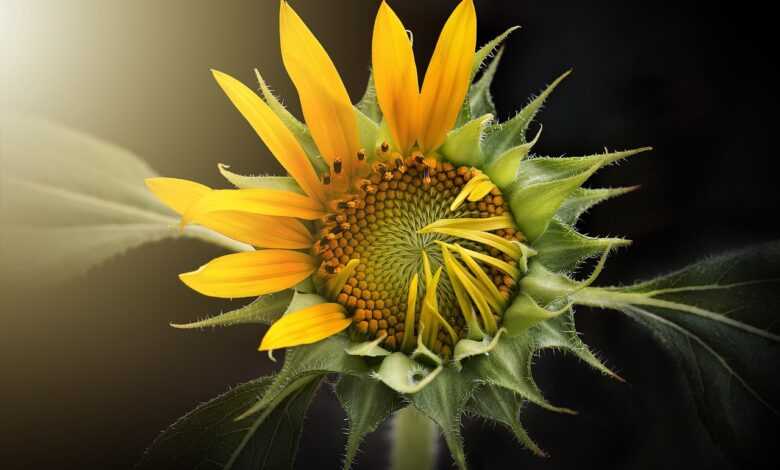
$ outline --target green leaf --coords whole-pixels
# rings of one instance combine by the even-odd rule
[[[715,443],[735,460],[749,462],[755,456],[766,452],[754,435],[758,430],[776,428],[780,414],[780,388],[776,376],[776,365],[780,359],[780,340],[777,307],[780,303],[780,242],[774,242],[710,258],[671,274],[654,280],[622,288],[588,288],[574,294],[574,300],[581,304],[618,309],[652,331],[661,346],[677,363],[687,393],[674,393],[675,396],[693,396],[699,417]]]
[[[525,401],[518,395],[506,389],[488,384],[479,387],[472,398],[468,402],[466,410],[469,413],[500,424],[509,429],[518,441],[522,445],[539,457],[546,457],[547,455],[530,437],[519,421],[520,412]]]
[[[319,151],[306,125],[293,116],[276,97],[264,80],[256,68],[255,73],[260,88],[261,96],[264,100],[284,124],[293,134],[311,161],[315,169],[320,172],[327,171],[327,165],[323,158],[320,156]]]
[[[312,344],[294,347],[287,351],[283,367],[276,376],[264,396],[251,406],[242,416],[250,416],[272,405],[279,397],[304,384],[308,378],[321,376],[330,373],[337,373],[349,375],[365,375],[368,371],[367,366],[362,357],[345,354],[345,349],[351,344],[344,334],[340,334]]]
[[[532,377],[532,361],[534,349],[528,334],[511,337],[504,335],[488,356],[477,356],[464,363],[464,371],[469,371],[470,375],[477,377],[483,382],[501,387],[518,394],[524,398],[539,406],[552,411],[574,414],[572,410],[555,406],[549,403],[544,397]]]
[[[546,100],[559,83],[571,73],[571,71],[567,71],[555,80],[537,97],[532,100],[515,116],[509,120],[494,127],[492,132],[488,134],[485,143],[485,153],[490,156],[496,156],[515,146],[526,143],[526,132],[530,124]]]
[[[264,324],[269,325],[281,317],[291,303],[294,291],[291,288],[283,291],[259,297],[251,303],[243,307],[208,318],[198,321],[185,324],[171,324],[172,327],[182,329],[191,329],[215,327],[223,327],[232,326],[240,324]]]
[[[361,99],[356,106],[359,111],[376,123],[380,123],[382,120],[382,113],[378,103],[373,75],[373,72],[370,72],[365,91]]]
[[[414,407],[436,423],[440,428],[454,461],[461,470],[465,470],[467,468],[461,433],[460,434],[461,416],[476,384],[474,378],[466,373],[457,371],[454,367],[446,366],[437,378],[421,390],[409,397]]]
[[[631,241],[621,238],[604,238],[590,237],[579,233],[571,227],[557,220],[553,219],[543,234],[532,246],[538,253],[535,261],[540,263],[549,269],[556,272],[571,273],[585,260],[601,254],[609,247],[618,247],[631,245]]]
[[[343,469],[347,470],[351,467],[363,438],[368,434],[372,432],[389,416],[403,406],[403,402],[400,396],[391,389],[377,380],[352,376],[342,376],[336,386],[336,394],[348,417],[349,426],[346,452]]]
[[[319,380],[312,381],[287,397],[273,409],[250,419],[236,420],[236,418],[251,401],[264,393],[272,381],[272,377],[264,377],[241,385],[210,401],[201,405],[180,419],[158,437],[149,448],[136,468],[140,470],[185,468],[201,470],[276,469],[293,467],[305,413],[319,385]]]
[[[0,155],[2,159],[0,219],[0,252],[4,267],[14,279],[22,283],[34,281],[38,285],[60,281],[80,275],[111,258],[143,244],[168,238],[189,237],[197,238],[236,250],[247,250],[249,246],[226,238],[202,227],[190,226],[183,231],[178,228],[178,217],[156,199],[144,186],[144,179],[157,176],[141,159],[129,151],[91,136],[44,120],[21,117],[4,117],[0,123]]]
[[[582,215],[594,206],[609,199],[631,192],[639,188],[639,186],[633,186],[629,187],[605,188],[589,189],[591,188],[577,188],[562,204],[556,213],[555,218],[565,224],[574,226]]]
[[[497,117],[497,111],[490,92],[490,88],[501,58],[503,54],[503,48],[500,48],[487,67],[477,82],[471,86],[468,95],[471,116],[481,116],[485,114],[491,114]]]
[[[240,175],[233,172],[229,171],[230,166],[221,163],[217,165],[219,171],[225,179],[238,188],[243,189],[260,188],[294,192],[301,194],[306,194],[292,177],[263,175],[250,176]]]

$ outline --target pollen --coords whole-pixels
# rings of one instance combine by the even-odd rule
[[[352,317],[351,336],[358,342],[384,337],[382,346],[390,351],[400,350],[402,344],[415,344],[427,316],[419,313],[407,321],[410,286],[417,289],[411,308],[423,313],[427,289],[434,288],[438,322],[434,332],[423,332],[428,348],[445,358],[451,357],[455,342],[468,335],[470,312],[463,313],[456,292],[460,283],[445,264],[445,258],[453,256],[443,251],[453,250],[471,264],[469,279],[490,284],[489,291],[497,294],[491,300],[498,302],[509,300],[515,284],[516,270],[500,267],[517,265],[511,256],[492,246],[446,233],[423,229],[460,219],[469,227],[485,227],[482,231],[510,242],[523,240],[522,234],[512,227],[495,223],[497,217],[508,219],[509,208],[500,191],[494,188],[478,200],[469,199],[453,210],[452,205],[472,178],[483,177],[478,171],[464,166],[456,167],[447,162],[432,166],[417,155],[404,159],[393,153],[386,161],[373,163],[369,175],[359,183],[354,197],[336,205],[334,213],[323,220],[319,242],[315,248],[322,261],[320,274],[327,278],[343,278],[332,300],[343,305]],[[500,309],[493,309],[489,319],[482,318],[482,324],[500,324]],[[441,269],[440,278],[432,282],[432,273]],[[411,282],[416,274],[421,282]]]

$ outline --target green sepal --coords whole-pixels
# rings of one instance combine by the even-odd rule
[[[466,470],[466,459],[460,429],[462,415],[476,385],[475,378],[464,371],[457,371],[453,366],[444,366],[437,378],[421,390],[408,398],[414,407],[436,423],[440,429],[454,461],[461,470]]]
[[[556,272],[571,273],[585,260],[602,253],[608,248],[614,248],[628,246],[632,243],[631,240],[616,237],[606,238],[589,237],[578,232],[570,226],[553,218],[546,230],[533,245],[539,255],[534,259],[549,269]]]
[[[267,324],[269,325],[281,317],[293,300],[294,296],[294,292],[291,288],[283,291],[259,297],[251,303],[243,307],[208,318],[202,320],[184,324],[177,324],[171,323],[170,326],[180,329],[191,329],[215,327],[223,327],[232,326],[240,324]]]
[[[278,396],[305,384],[308,379],[321,376],[329,373],[336,373],[352,375],[367,374],[367,366],[362,358],[348,355],[343,351],[351,344],[344,334],[339,334],[315,343],[291,348],[287,351],[283,367],[275,377],[273,382],[261,399],[244,412],[241,417],[249,416],[262,410],[274,402]]]
[[[495,336],[484,335],[481,340],[466,339],[462,339],[454,346],[453,359],[457,368],[461,370],[462,366],[461,361],[467,358],[483,354],[487,354],[495,348],[502,335],[505,331],[505,328],[500,328]]]
[[[484,157],[481,147],[481,142],[484,129],[493,118],[491,114],[487,114],[479,117],[452,131],[450,131],[443,145],[440,147],[439,152],[449,161],[456,165],[463,165],[481,168],[484,163]]]
[[[602,255],[590,275],[584,280],[575,280],[562,273],[553,272],[541,263],[536,261],[530,264],[527,273],[519,280],[520,290],[524,293],[530,295],[538,304],[548,305],[556,301],[567,302],[572,301],[579,304],[587,304],[587,299],[583,299],[583,291],[593,292],[592,289],[586,290],[598,277],[606,264],[606,260],[614,245],[607,245],[604,249]]]
[[[392,353],[378,345],[384,340],[386,336],[381,336],[372,341],[367,341],[353,344],[344,350],[349,355],[369,357],[382,357],[390,355]]]
[[[139,470],[173,468],[236,470],[248,468],[269,470],[293,467],[303,424],[304,416],[320,384],[320,380],[313,380],[296,390],[273,407],[252,419],[240,420],[235,419],[247,402],[264,393],[270,387],[273,377],[263,377],[238,386],[220,396],[202,404],[181,418],[158,436],[145,453],[135,468]]]
[[[620,376],[605,365],[583,342],[578,335],[574,319],[573,309],[569,308],[566,313],[539,323],[531,328],[529,332],[536,350],[553,349],[571,353],[587,364],[604,374],[619,381],[625,382]]]
[[[522,397],[506,389],[488,384],[479,387],[467,404],[466,411],[470,414],[501,424],[510,430],[518,441],[522,445],[539,457],[547,457],[546,453],[533,441],[519,421],[519,416],[525,401]]]
[[[633,191],[639,188],[639,186],[632,186],[628,187],[604,188],[577,188],[563,203],[556,213],[554,217],[564,223],[572,226],[576,224],[581,216],[591,208],[596,205],[607,200]]]
[[[239,189],[252,189],[256,188],[269,189],[284,191],[289,191],[301,194],[305,194],[297,183],[294,178],[282,176],[263,176],[265,175],[250,176],[240,175],[233,172],[229,171],[230,166],[225,164],[219,163],[218,169],[222,176]]]
[[[482,382],[495,385],[510,390],[537,405],[548,410],[571,414],[576,414],[572,410],[550,404],[543,396],[532,376],[532,361],[534,350],[528,333],[513,337],[505,336],[488,355],[476,356],[464,363],[464,371],[468,371],[471,376],[476,377]]]
[[[374,155],[376,149],[378,145],[378,138],[380,134],[380,127],[378,123],[374,121],[362,112],[356,107],[354,107],[359,137],[359,141],[367,156],[370,155]]]
[[[569,75],[571,71],[567,71],[551,83],[540,95],[528,103],[519,113],[509,120],[494,127],[491,132],[487,135],[484,147],[485,154],[491,157],[497,156],[511,148],[526,143],[526,132],[530,124],[545,101],[561,81]]]
[[[596,163],[586,170],[569,177],[527,185],[517,184],[509,193],[509,201],[517,228],[533,243],[545,232],[552,218],[562,203],[575,189],[579,187],[594,173],[601,167],[601,163]]]
[[[490,88],[504,50],[501,46],[478,80],[471,86],[468,94],[468,98],[471,116],[479,116],[487,114],[497,115],[497,110],[490,93]]]
[[[350,469],[364,437],[375,430],[386,418],[403,406],[403,401],[400,395],[379,381],[363,377],[341,376],[335,388],[336,395],[347,415],[349,423],[343,470]]]
[[[443,370],[443,366],[439,365],[434,368],[427,367],[419,362],[412,359],[402,352],[394,352],[383,359],[378,369],[370,375],[374,378],[381,381],[391,388],[399,393],[411,395],[419,392],[431,384],[434,380]]]
[[[369,71],[369,78],[364,93],[360,101],[356,105],[357,109],[367,117],[376,123],[380,123],[382,120],[382,112],[378,103],[374,79],[373,78],[373,71]]]
[[[260,87],[261,96],[271,109],[295,137],[309,158],[315,169],[319,172],[326,172],[328,167],[325,161],[320,155],[319,151],[307,126],[292,115],[276,97],[267,85],[257,69],[254,70]]]
[[[490,161],[486,166],[484,171],[500,189],[504,189],[510,186],[515,180],[522,161],[524,160],[538,140],[541,134],[542,129],[541,125],[536,136],[532,141],[512,147]]]
[[[554,318],[564,313],[570,309],[571,302],[556,310],[550,310],[540,305],[530,296],[524,292],[520,292],[503,314],[502,325],[506,330],[508,336],[512,337],[524,334],[532,327],[540,323]]]

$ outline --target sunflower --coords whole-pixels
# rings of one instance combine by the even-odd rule
[[[588,287],[599,276],[610,250],[631,243],[623,238],[595,238],[580,234],[573,228],[581,215],[595,205],[634,188],[585,189],[580,186],[600,168],[650,148],[575,157],[544,157],[531,154],[542,128],[530,139],[526,134],[542,104],[569,72],[564,73],[508,121],[497,123],[489,88],[502,53],[501,44],[515,27],[476,50],[476,14],[472,0],[461,0],[444,25],[420,87],[410,34],[387,3],[381,2],[373,27],[372,72],[364,97],[354,106],[330,57],[294,10],[283,0],[280,7],[280,38],[283,63],[297,90],[305,123],[288,113],[257,72],[260,95],[226,73],[212,71],[218,84],[290,176],[256,177],[237,175],[221,164],[218,170],[239,189],[214,189],[182,179],[152,178],[146,184],[161,200],[181,215],[181,225],[198,224],[245,244],[251,249],[214,259],[197,270],[179,275],[183,283],[204,295],[225,298],[260,297],[242,309],[179,327],[190,328],[252,322],[271,324],[258,348],[266,352],[289,347],[282,370],[269,379],[259,400],[238,418],[264,411],[263,418],[285,400],[314,390],[327,374],[338,373],[337,392],[352,422],[345,464],[348,468],[362,436],[404,404],[437,423],[459,467],[466,468],[458,426],[463,413],[475,414],[508,426],[519,440],[538,455],[544,454],[515,419],[526,402],[557,412],[572,412],[547,402],[530,375],[534,355],[543,348],[565,349],[606,375],[618,378],[577,338],[572,305],[602,306],[603,290]],[[583,261],[601,255],[591,274],[581,281],[572,276]]]
[[[294,181],[288,189],[266,187],[215,190],[191,181],[168,178],[150,178],[146,184],[160,199],[182,215],[182,224],[197,223],[258,249],[224,256],[179,277],[190,288],[209,296],[228,298],[259,296],[289,289],[311,279],[328,301],[290,313],[270,327],[259,349],[271,350],[316,342],[349,328],[353,339],[379,340],[387,350],[411,352],[419,342],[447,360],[461,338],[481,339],[497,332],[502,313],[520,273],[517,261],[531,253],[513,220],[510,207],[493,181],[465,158],[447,159],[442,155],[471,83],[475,60],[476,16],[472,0],[461,1],[443,27],[420,89],[411,41],[403,24],[387,3],[382,2],[375,21],[372,45],[373,77],[377,101],[384,120],[379,127],[353,106],[335,66],[326,51],[288,3],[280,3],[280,39],[283,62],[299,94],[305,121],[317,154],[308,153],[288,125],[265,100],[235,78],[213,70],[216,81]]]

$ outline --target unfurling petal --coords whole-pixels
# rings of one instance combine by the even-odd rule
[[[389,127],[396,145],[404,155],[416,141],[418,132],[418,112],[419,90],[417,71],[411,42],[402,23],[391,8],[383,1],[377,14],[373,31],[372,54],[373,77],[375,83],[377,98],[385,120]]]
[[[245,85],[234,78],[217,70],[212,70],[215,79],[231,101],[253,128],[279,162],[296,181],[306,194],[316,199],[323,200],[323,195],[317,175],[310,161],[301,146],[292,133],[261,98]]]
[[[420,97],[420,143],[425,151],[433,150],[442,144],[448,131],[452,129],[469,87],[476,46],[476,14],[472,0],[463,0],[453,12],[442,30],[425,76]]]
[[[199,224],[218,232],[232,239],[239,241],[261,248],[292,249],[303,249],[310,248],[314,241],[310,232],[299,220],[288,217],[275,217],[235,211],[219,211],[206,213],[192,220],[193,223]]]
[[[311,275],[316,270],[316,260],[311,256],[301,252],[284,250],[262,250],[227,255],[214,259],[197,270],[179,275],[182,281],[191,288],[204,295],[223,298],[236,298],[258,296],[276,292],[293,287]]]
[[[182,219],[182,224],[190,223],[212,212],[234,211],[273,216],[292,217],[308,220],[314,220],[322,217],[326,214],[320,202],[316,200],[306,196],[287,191],[257,188],[255,189],[212,190],[201,198],[184,213]]]
[[[183,214],[196,202],[212,190],[209,187],[192,181],[177,178],[157,177],[145,179],[145,183],[148,189],[159,199],[165,204],[179,214]]]
[[[331,166],[337,157],[342,160],[346,174],[351,174],[351,166],[360,148],[359,143],[356,119],[351,101],[338,72],[327,53],[312,33],[293,9],[283,0],[280,10],[280,38],[282,57],[286,69],[298,92],[305,120],[319,151]]]
[[[314,343],[338,333],[347,328],[351,323],[351,319],[346,317],[344,307],[336,303],[324,303],[286,314],[273,324],[267,332],[262,341],[259,350],[263,351]]]

